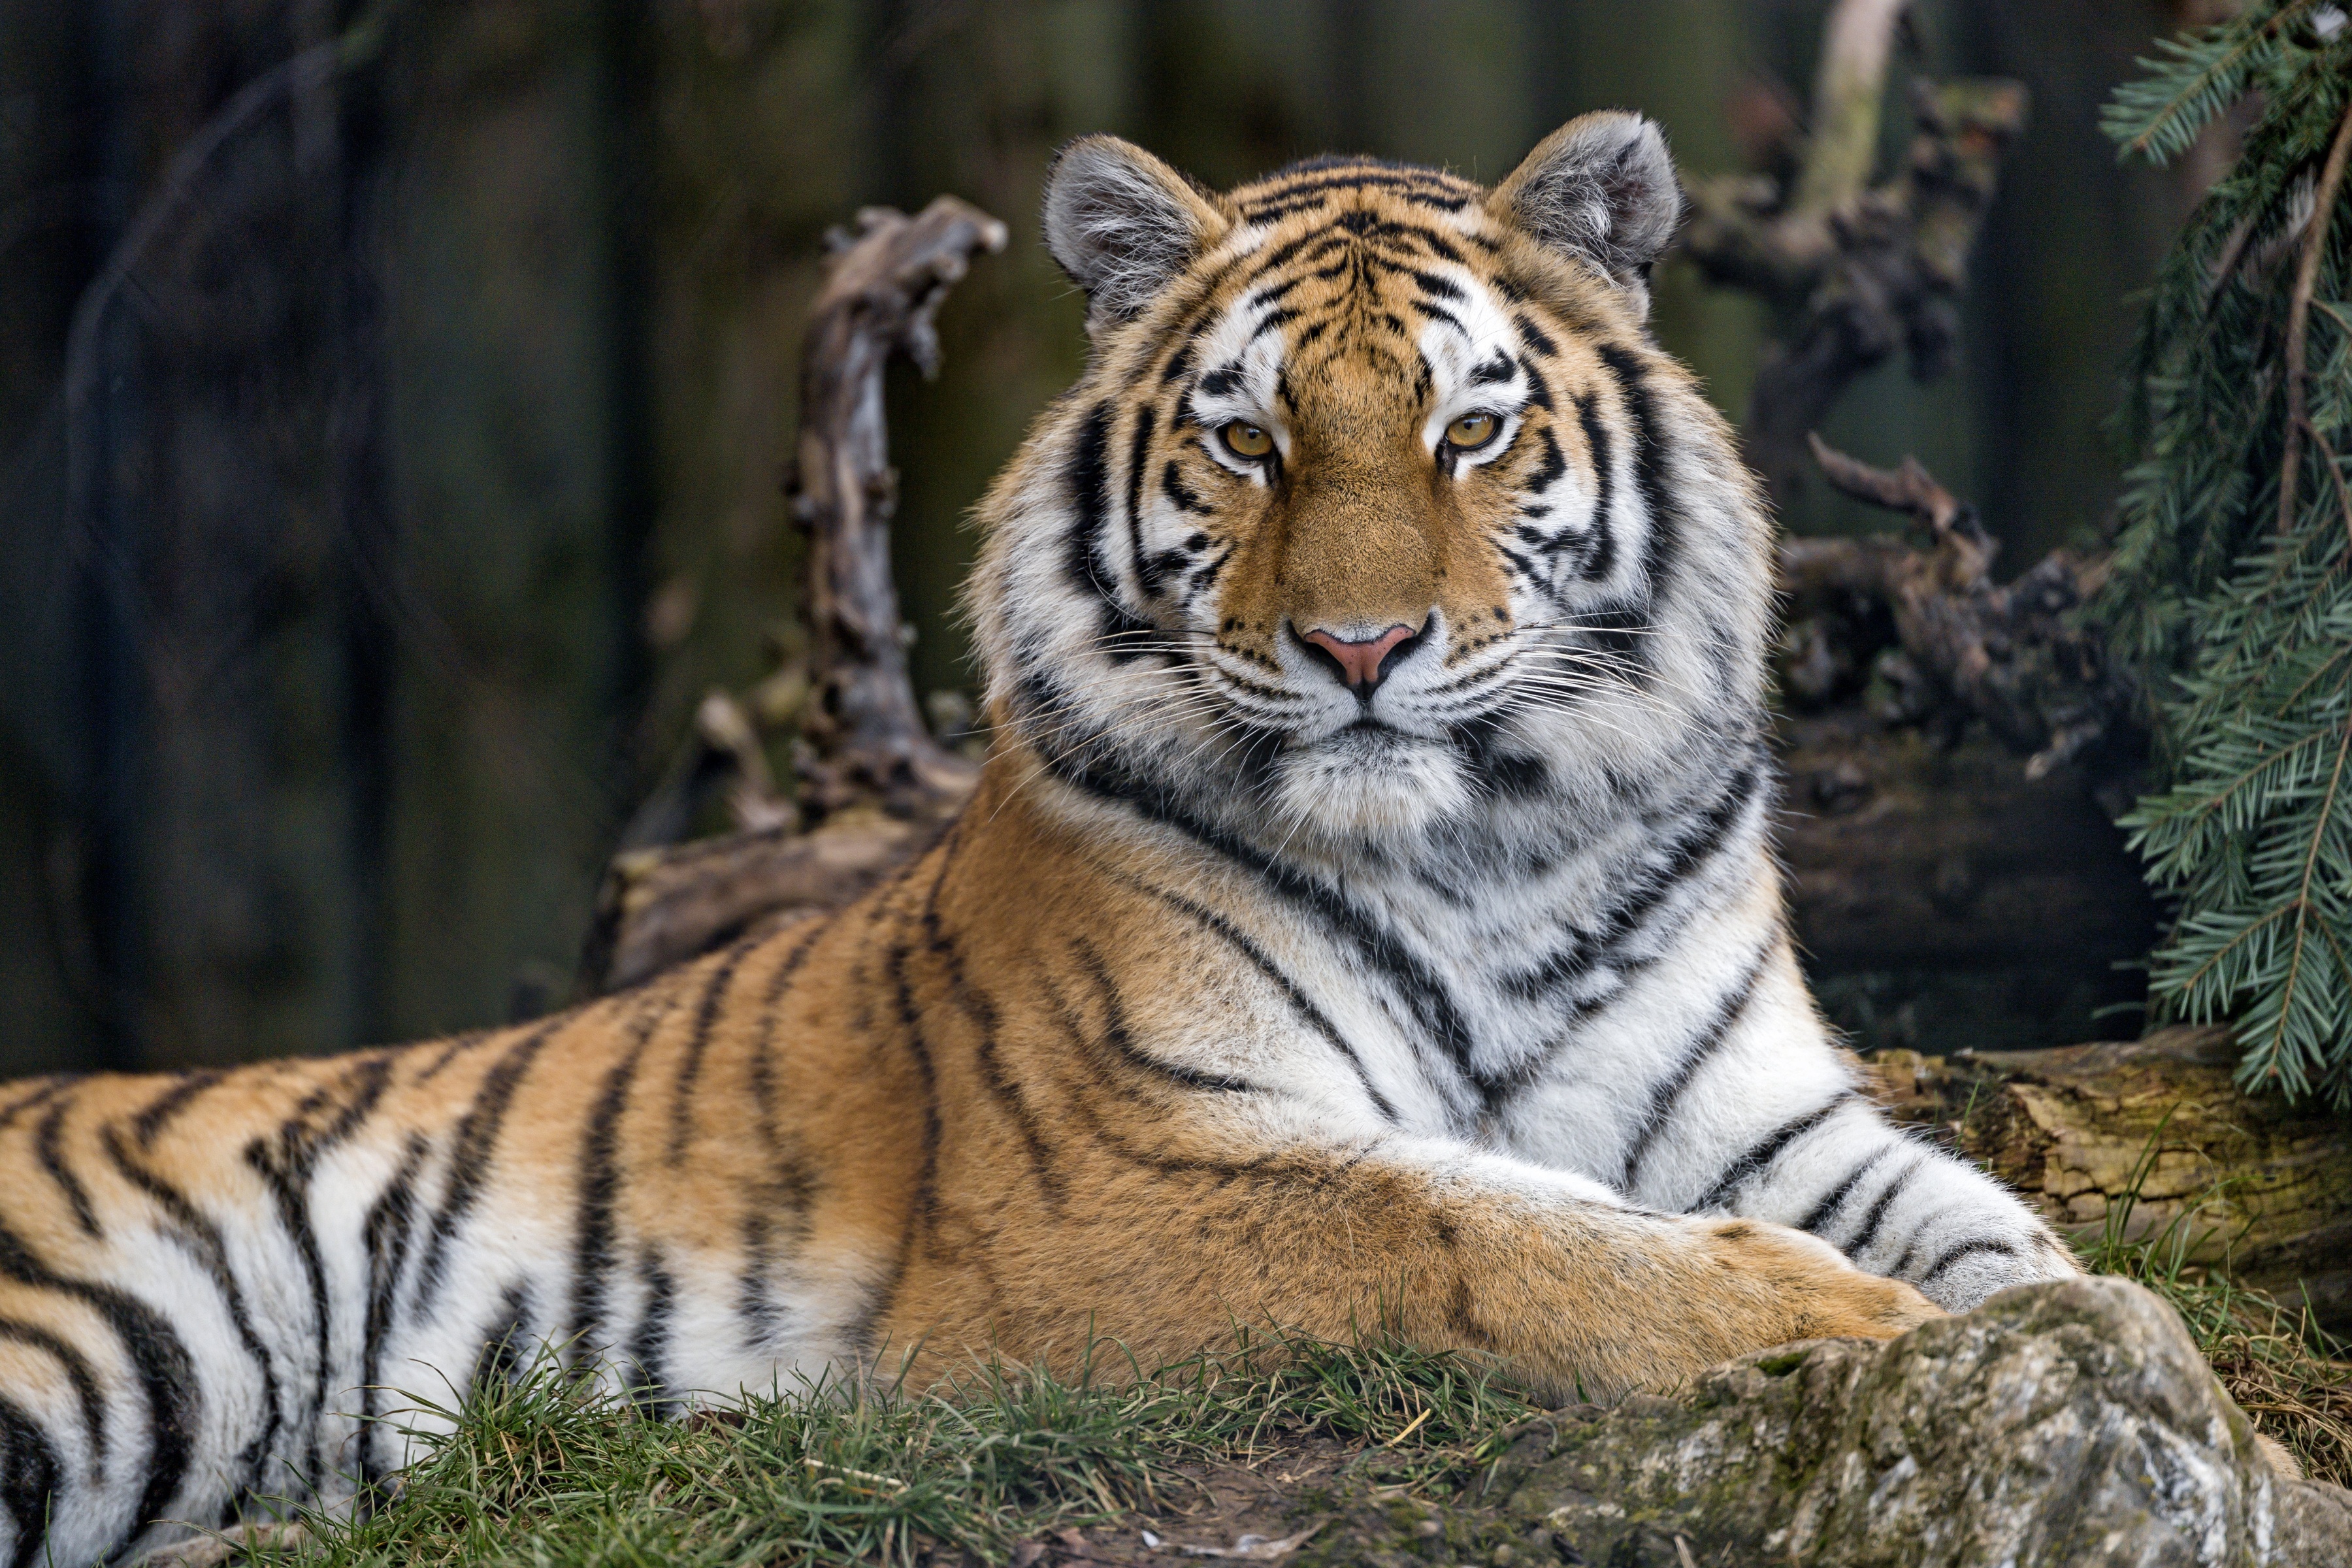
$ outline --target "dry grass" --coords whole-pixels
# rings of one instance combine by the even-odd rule
[[[2099,1232],[2077,1239],[2077,1247],[2094,1272],[2120,1275],[2150,1288],[2175,1307],[2230,1394],[2263,1432],[2286,1446],[2312,1478],[2352,1488],[2352,1363],[2345,1346],[2318,1329],[2306,1307],[2294,1308],[2230,1279],[2226,1268],[2208,1268],[2189,1261],[2208,1238],[2197,1226],[2202,1205],[2189,1204],[2153,1235],[2129,1239],[2130,1224],[2140,1186],[2153,1164],[2163,1128],[2158,1127],[2123,1197],[2111,1205]],[[2218,1198],[2226,1182],[2208,1195]]]

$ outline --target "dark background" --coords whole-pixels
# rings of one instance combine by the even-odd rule
[[[1080,304],[1036,246],[1034,209],[1050,149],[1079,132],[1115,130],[1221,185],[1323,150],[1361,150],[1497,178],[1546,131],[1586,108],[1632,106],[1660,119],[1693,174],[1740,168],[1777,104],[1806,97],[1823,5],[1807,0],[0,0],[0,1073],[235,1060],[438,1032],[536,1010],[564,996],[602,864],[709,686],[749,684],[794,643],[797,549],[779,493],[801,320],[824,230],[869,202],[911,206],[952,191],[1008,220],[1013,244],[960,287],[943,315],[944,375],[893,389],[894,451],[905,475],[898,557],[925,690],[970,683],[950,602],[972,543],[962,519],[1033,414],[1079,366]],[[2018,76],[2035,101],[1980,250],[1957,373],[1926,389],[1892,366],[1850,395],[1827,433],[1874,461],[1914,452],[1985,510],[2013,570],[2102,521],[2116,476],[2101,428],[2140,288],[2210,164],[2165,174],[2120,170],[2095,126],[2099,102],[2186,8],[2136,0],[1924,0],[1904,70]],[[1770,323],[1674,261],[1659,274],[1658,331],[1738,413]],[[1801,531],[1882,525],[1816,492],[1789,516]]]

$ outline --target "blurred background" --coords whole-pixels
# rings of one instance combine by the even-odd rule
[[[1037,246],[1034,207],[1051,149],[1075,133],[1116,131],[1221,186],[1321,151],[1364,151],[1496,179],[1546,131],[1588,108],[1629,106],[1662,121],[1686,172],[1733,172],[1759,159],[1809,96],[1825,0],[0,0],[0,1072],[171,1066],[337,1048],[525,1016],[565,998],[603,866],[710,687],[751,684],[796,645],[799,546],[778,485],[794,420],[798,336],[825,230],[862,206],[960,194],[1009,222],[1013,243],[957,289],[941,317],[945,373],[893,384],[892,442],[904,481],[896,546],[919,691],[970,686],[952,598],[973,546],[964,517],[1033,415],[1080,366],[1080,303]],[[2012,571],[2101,525],[2117,475],[2102,431],[2140,289],[2215,161],[2126,171],[2095,129],[2097,108],[2156,37],[2210,17],[2179,0],[1920,0],[1895,71],[2016,77],[2033,102],[1977,257],[1954,373],[1923,388],[1895,361],[1843,401],[1826,432],[1836,446],[1882,464],[1912,451],[1984,512]],[[1761,307],[1669,260],[1658,277],[1657,331],[1737,416],[1770,328]],[[1785,519],[1801,532],[1887,527],[1814,485]],[[1909,132],[1897,91],[1885,135],[1891,154]]]

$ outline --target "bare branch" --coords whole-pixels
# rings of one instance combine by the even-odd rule
[[[1813,101],[1812,132],[1790,209],[1795,216],[1821,216],[1846,205],[1864,191],[1875,159],[1886,67],[1897,26],[1911,0],[1839,0],[1826,23]]]
[[[891,355],[903,353],[929,376],[940,363],[935,311],[976,254],[1003,247],[1005,226],[967,204],[943,195],[912,219],[885,207],[861,210],[856,236],[835,232],[825,283],[812,304],[801,374],[801,425],[790,488],[796,520],[810,531],[808,618],[812,631],[807,682],[782,670],[751,695],[752,714],[725,692],[707,697],[677,763],[635,819],[607,874],[582,958],[581,988],[589,993],[631,983],[740,932],[840,905],[938,837],[977,782],[973,764],[935,743],[921,721],[909,679],[887,536],[898,481],[887,462],[882,375]],[[799,805],[816,826],[796,832],[793,805],[773,787],[753,720],[773,707],[782,720],[797,710],[808,749]],[[673,847],[703,800],[723,785],[738,833]]]
[[[2293,289],[2285,341],[2285,384],[2287,419],[2276,529],[2282,536],[2292,530],[2299,484],[2303,437],[2309,426],[2305,391],[2308,318],[2339,188],[2352,148],[2352,103],[2348,101],[2319,179]]]
[[[940,352],[933,318],[949,288],[964,275],[974,254],[1003,247],[1005,226],[967,204],[943,195],[913,220],[883,207],[862,210],[858,237],[841,239],[813,310],[803,349],[801,418],[793,479],[796,517],[810,530],[811,693],[803,730],[816,752],[803,803],[820,816],[871,797],[905,810],[968,795],[972,769],[932,742],[920,719],[907,672],[905,640],[890,568],[887,525],[896,504],[897,477],[887,463],[882,374],[892,353],[904,353],[929,374],[935,374]]]

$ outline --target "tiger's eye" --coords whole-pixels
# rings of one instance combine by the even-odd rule
[[[1261,427],[1236,420],[1223,427],[1222,437],[1228,448],[1238,457],[1252,459],[1263,458],[1273,450],[1275,443],[1270,434]]]
[[[1445,440],[1459,450],[1473,450],[1482,447],[1493,440],[1500,427],[1500,420],[1493,414],[1476,413],[1465,416],[1452,422],[1446,429]]]

